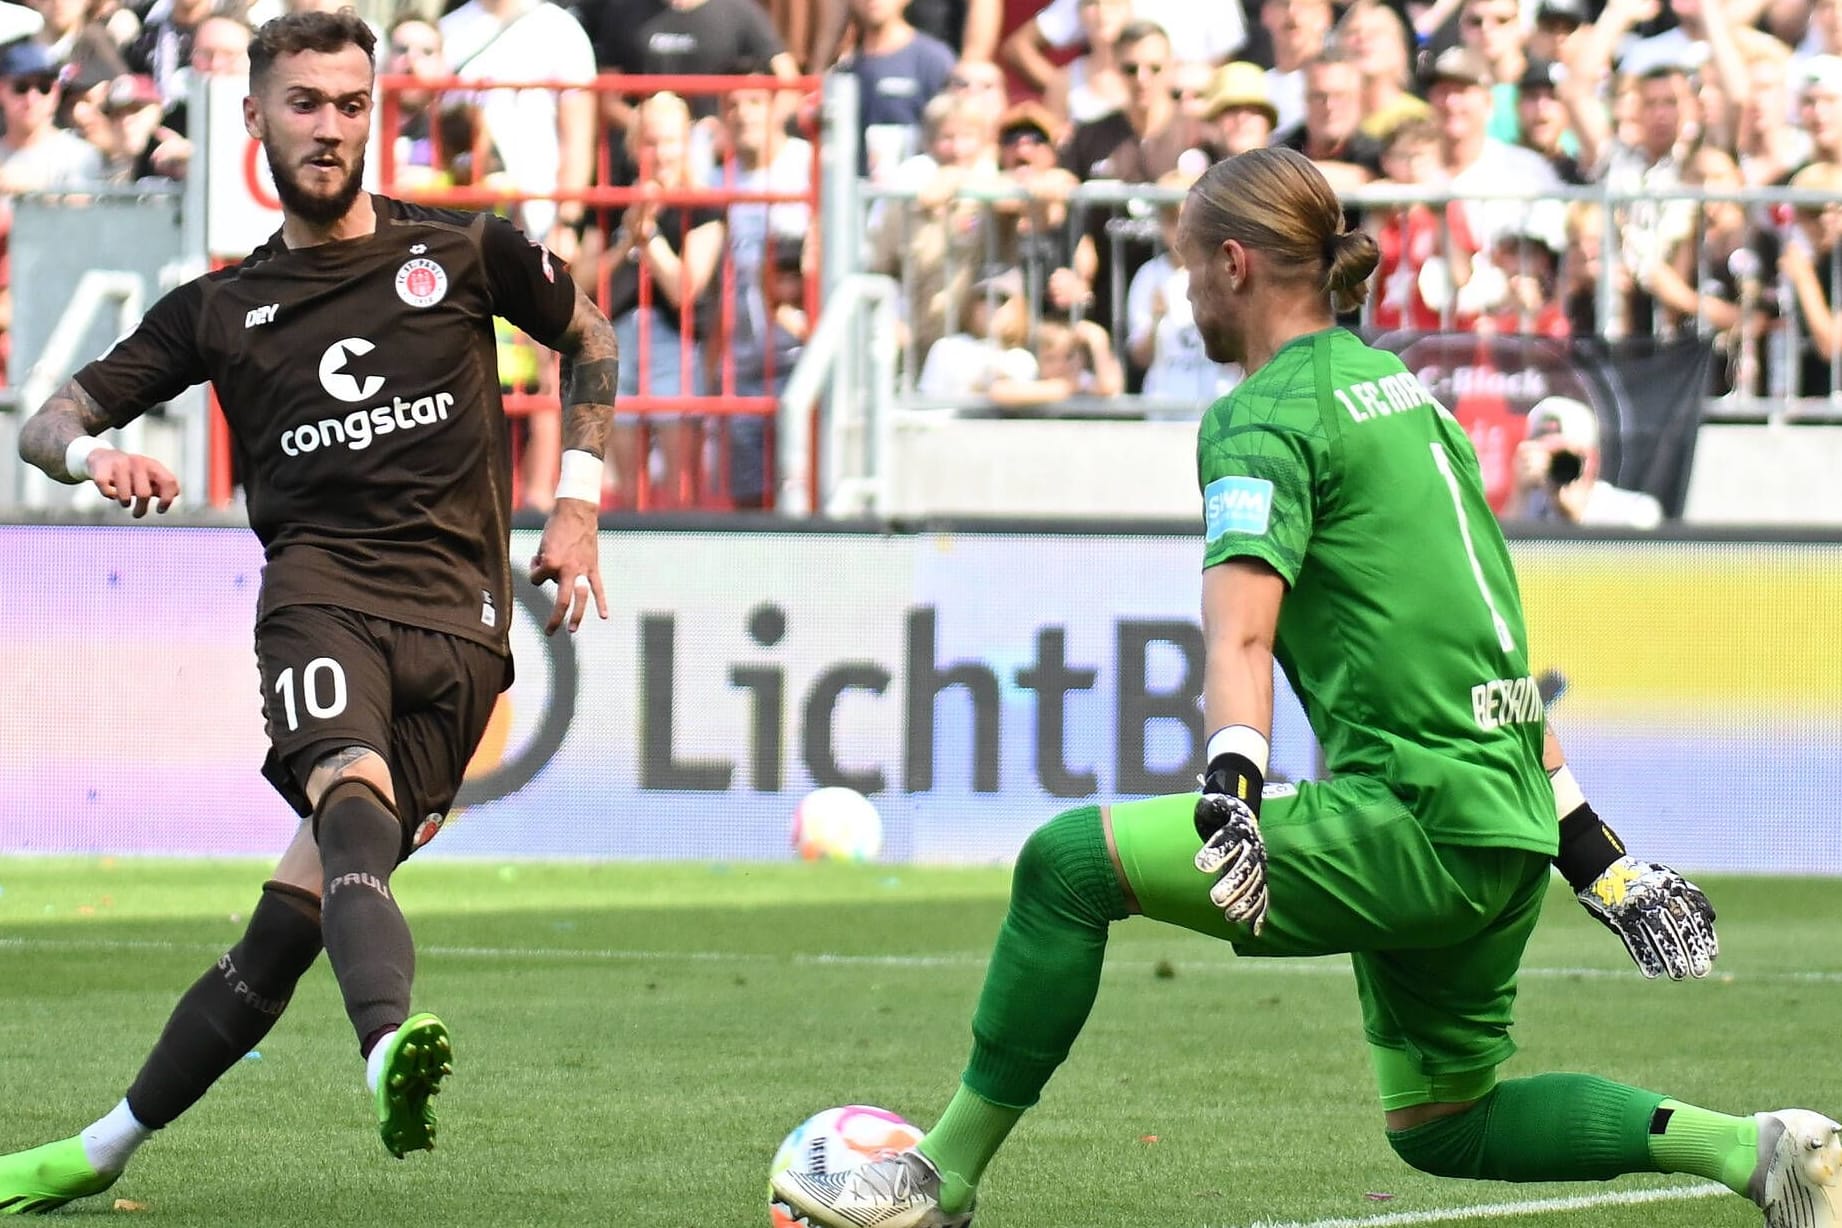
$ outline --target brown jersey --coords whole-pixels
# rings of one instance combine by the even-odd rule
[[[196,278],[156,302],[133,333],[75,377],[118,426],[206,378],[214,384],[240,462],[250,523],[266,549],[260,613],[296,604],[328,604],[463,636],[506,654],[512,595],[509,554],[510,468],[492,319],[500,315],[546,344],[562,334],[573,315],[574,291],[565,267],[509,223],[493,215],[427,208],[373,195],[378,225],[371,236],[290,250],[277,234],[240,264]]]

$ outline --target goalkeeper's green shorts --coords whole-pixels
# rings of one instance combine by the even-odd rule
[[[1270,910],[1260,937],[1227,922],[1208,897],[1208,882],[1192,864],[1201,843],[1193,823],[1194,793],[1116,804],[1109,809],[1107,837],[1139,913],[1228,941],[1244,956],[1351,955],[1383,1108],[1475,1099],[1494,1086],[1496,1066],[1516,1051],[1509,1034],[1519,966],[1549,881],[1549,858],[1526,850],[1434,845],[1399,799],[1379,780],[1347,777],[1267,795],[1261,808],[1261,826],[1269,857]]]

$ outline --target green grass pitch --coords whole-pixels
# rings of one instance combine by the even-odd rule
[[[324,961],[310,974],[278,1029],[189,1115],[149,1144],[112,1192],[59,1213],[78,1221],[159,1225],[603,1225],[692,1228],[766,1225],[766,1165],[781,1136],[806,1114],[836,1103],[875,1102],[930,1123],[953,1089],[967,1049],[970,1013],[1008,889],[1004,870],[822,865],[496,864],[430,862],[406,867],[396,881],[420,947],[416,1005],[440,1012],[455,1032],[458,1071],[441,1098],[441,1149],[395,1162],[374,1137],[355,1048]],[[1728,1228],[1760,1222],[1740,1199],[1682,1196],[1699,1182],[1661,1177],[1557,1187],[1443,1182],[1411,1172],[1384,1145],[1348,974],[1342,961],[1239,962],[1223,946],[1135,920],[1115,928],[1100,1003],[1072,1058],[989,1172],[977,1228],[1236,1228],[1264,1224],[1501,1222],[1533,1228]],[[1842,991],[1842,918],[1832,881],[1717,878],[1704,883],[1721,912],[1722,976],[1702,984],[1644,983],[1615,942],[1557,888],[1528,958],[1517,1031],[1524,1051],[1506,1070],[1585,1069],[1733,1111],[1798,1104],[1842,1110],[1835,1032]],[[0,1150],[70,1134],[117,1100],[179,992],[236,936],[265,869],[254,863],[0,858]],[[1666,1190],[1656,1202],[1606,1203],[1605,1196]],[[1571,1210],[1529,1208],[1531,1201],[1593,1199]]]

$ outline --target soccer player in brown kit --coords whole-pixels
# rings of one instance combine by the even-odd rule
[[[554,258],[501,218],[409,205],[360,189],[374,101],[374,35],[353,10],[290,13],[263,26],[252,45],[245,126],[263,144],[285,213],[280,231],[241,264],[197,278],[158,301],[131,335],[55,393],[21,430],[20,455],[59,481],[94,484],[137,516],[172,506],[180,485],[158,460],[121,451],[94,437],[207,378],[214,383],[242,463],[250,522],[267,554],[255,638],[271,750],[263,772],[305,820],[259,895],[244,936],[184,994],[122,1102],[75,1137],[0,1158],[0,1214],[42,1211],[110,1187],[139,1143],[182,1113],[268,1032],[324,945],[357,1035],[385,1148],[397,1156],[435,1145],[434,1095],[453,1058],[447,1029],[433,1014],[410,1012],[414,944],[389,885],[394,868],[439,829],[499,693],[510,683],[509,455],[494,358],[492,317],[501,316],[562,353],[566,452],[557,500],[529,575],[559,585],[546,630],[577,629],[592,603],[607,617],[598,563],[597,517],[604,441],[610,428],[618,361],[613,328]]]

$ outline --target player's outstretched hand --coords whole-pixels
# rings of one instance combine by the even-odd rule
[[[567,621],[568,629],[575,633],[586,615],[592,600],[601,619],[608,619],[608,610],[598,564],[598,508],[583,499],[559,498],[547,520],[537,554],[530,564],[530,579],[535,585],[554,580],[558,586],[555,605],[545,627],[546,634],[552,634]]]
[[[1205,842],[1193,861],[1198,870],[1216,878],[1209,897],[1231,924],[1246,925],[1257,935],[1262,931],[1268,907],[1267,855],[1255,813],[1242,799],[1225,793],[1205,792],[1198,798],[1194,821]]]
[[[116,501],[124,508],[131,508],[134,518],[145,517],[151,505],[158,513],[166,513],[181,492],[178,480],[162,463],[148,456],[98,446],[89,453],[86,463],[90,476],[102,494]]]
[[[1669,867],[1624,856],[1613,862],[1593,883],[1577,894],[1584,908],[1620,938],[1637,967],[1647,979],[1665,976],[1673,980],[1707,977],[1719,953],[1714,909],[1702,890]]]

